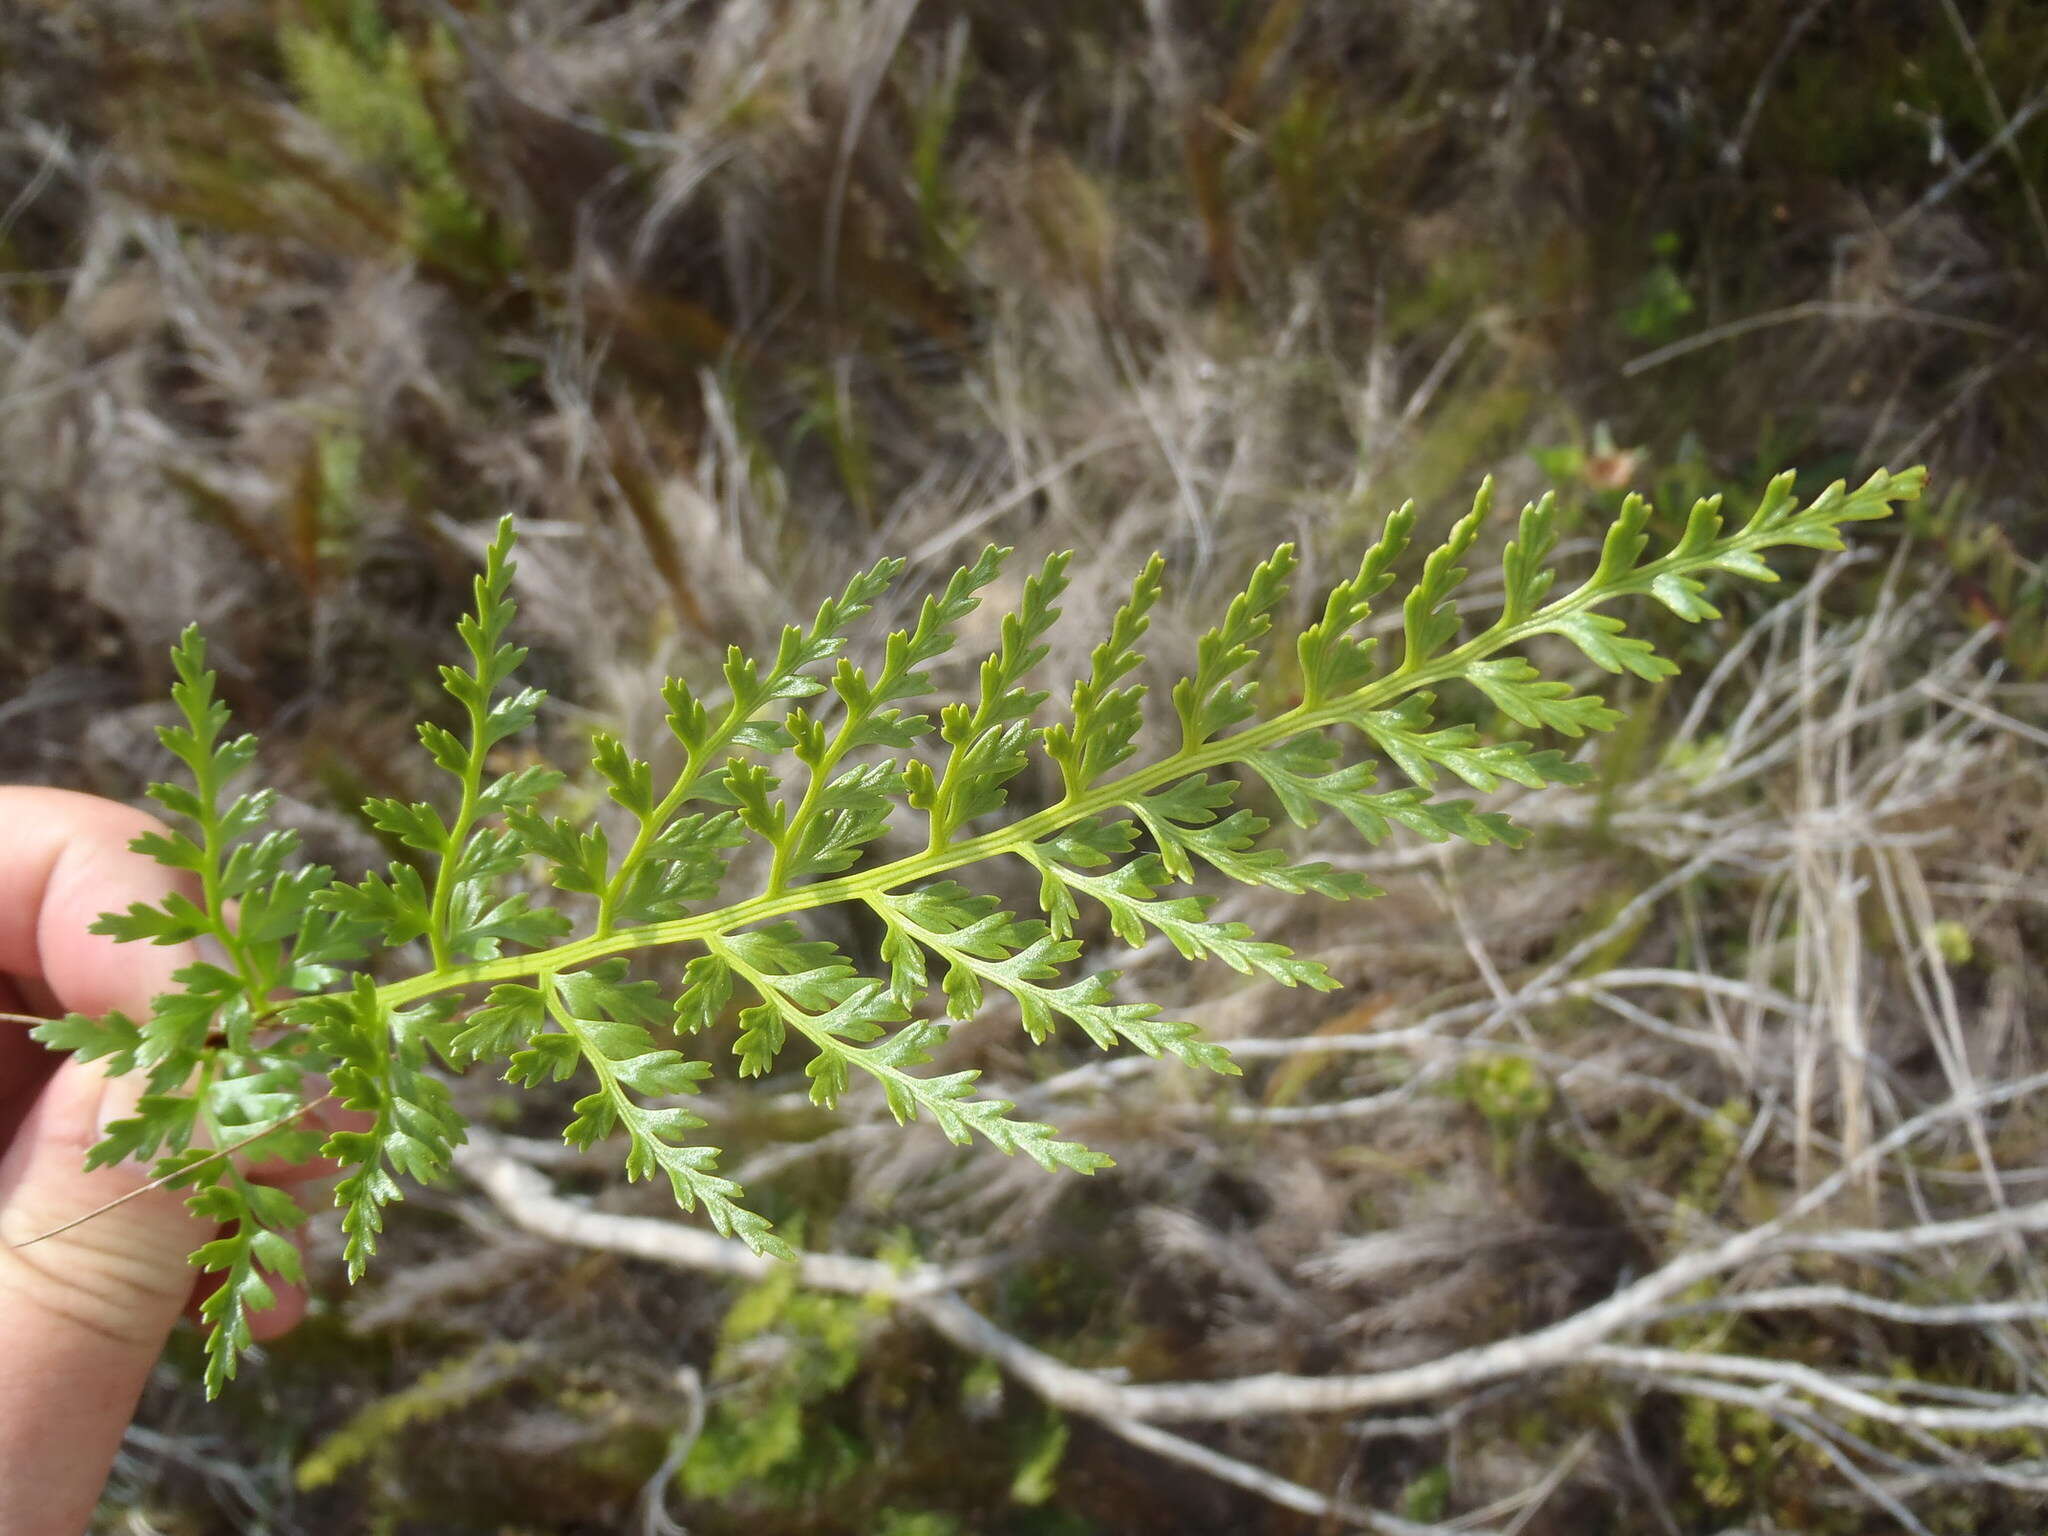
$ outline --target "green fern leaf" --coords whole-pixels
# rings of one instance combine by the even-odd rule
[[[1297,859],[1268,823],[1346,824],[1371,843],[1395,832],[1517,846],[1526,836],[1499,811],[1436,793],[1450,779],[1478,793],[1584,782],[1591,770],[1548,747],[1437,720],[1437,691],[1463,683],[1519,730],[1574,739],[1615,726],[1617,712],[1515,650],[1539,635],[1567,639],[1597,668],[1657,681],[1675,669],[1606,608],[1640,597],[1689,622],[1713,619],[1717,583],[1770,579],[1769,550],[1839,548],[1841,531],[1920,493],[1915,471],[1829,488],[1803,506],[1784,475],[1731,533],[1714,497],[1694,504],[1674,545],[1653,554],[1648,503],[1625,501],[1585,578],[1558,596],[1557,509],[1549,497],[1523,510],[1502,555],[1500,612],[1481,624],[1457,607],[1493,494],[1485,485],[1402,599],[1400,665],[1386,668],[1365,628],[1410,543],[1417,515],[1404,507],[1291,641],[1279,630],[1296,561],[1286,546],[1256,567],[1171,690],[1179,741],[1142,761],[1144,640],[1163,589],[1164,561],[1147,562],[1057,721],[1039,723],[1050,694],[1028,681],[1045,659],[1071,559],[1056,553],[1027,579],[971,694],[918,713],[959,630],[998,578],[1008,551],[992,547],[928,598],[866,667],[847,652],[855,626],[903,571],[893,559],[860,572],[762,659],[730,650],[715,694],[671,678],[661,692],[684,760],[667,782],[623,739],[593,736],[591,770],[615,807],[611,828],[541,809],[564,781],[553,768],[493,769],[494,748],[535,721],[543,696],[514,683],[512,523],[491,540],[460,635],[468,660],[441,673],[460,720],[418,732],[448,791],[427,800],[374,799],[364,814],[406,857],[343,881],[301,861],[292,835],[267,829],[276,796],[234,787],[257,756],[252,738],[233,735],[199,636],[188,630],[173,653],[178,721],[161,734],[186,777],[150,793],[179,826],[135,845],[188,878],[192,889],[103,918],[97,930],[125,942],[217,944],[141,1017],[67,1018],[39,1026],[35,1038],[146,1077],[136,1111],[108,1126],[91,1159],[145,1158],[222,1232],[195,1259],[224,1278],[208,1307],[208,1390],[218,1391],[251,1338],[248,1320],[295,1271],[286,1235],[298,1208],[209,1149],[246,1140],[246,1156],[305,1153],[308,1079],[321,1074],[368,1125],[328,1136],[350,1275],[360,1275],[406,1182],[445,1174],[465,1128],[439,1068],[489,1064],[518,1084],[582,1080],[564,1136],[584,1149],[623,1135],[630,1179],[666,1178],[678,1202],[764,1254],[792,1253],[727,1178],[687,1099],[716,1069],[677,1045],[735,1025],[732,1066],[742,1078],[802,1070],[814,1102],[830,1107],[866,1078],[898,1118],[1082,1173],[1108,1161],[977,1090],[976,1073],[933,1071],[951,1026],[1006,998],[1034,1042],[1070,1025],[1088,1040],[1231,1073],[1226,1054],[1090,965],[1080,924],[1092,907],[1128,945],[1163,935],[1182,955],[1318,991],[1337,985],[1320,964],[1212,915],[1213,895],[1185,887],[1212,874],[1240,884],[1354,900],[1376,892],[1327,860]],[[805,929],[806,913],[853,904],[881,923],[878,977]],[[1005,855],[1036,872],[1043,919],[1017,915],[952,876]],[[628,977],[628,955],[664,944],[687,947],[677,996]],[[1281,705],[1260,688],[1277,643],[1300,669],[1300,701]],[[1010,804],[1034,762],[1057,770],[1059,798],[1036,808]],[[750,892],[726,890],[752,853],[770,866]],[[918,816],[910,854],[881,852]],[[558,907],[528,887],[535,872],[569,903]]]

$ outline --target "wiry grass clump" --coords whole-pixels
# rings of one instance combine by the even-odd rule
[[[1726,1357],[1813,1368],[1884,1403],[1971,1409],[2035,1392],[2034,1267],[2023,1241],[1930,1233],[1941,1220],[2027,1221],[2034,1101],[1990,1101],[2037,1064],[2042,650],[2038,297],[2041,22],[2020,6],[1621,6],[1254,4],[435,4],[99,4],[1,13],[0,684],[8,771],[131,796],[155,775],[164,647],[195,618],[313,857],[352,869],[408,852],[347,807],[422,795],[406,737],[490,526],[508,509],[529,529],[519,587],[536,679],[584,709],[492,771],[574,763],[590,729],[660,741],[662,676],[715,696],[727,643],[760,649],[885,553],[910,557],[885,630],[991,539],[1022,569],[1077,547],[1047,671],[1075,677],[1148,551],[1188,573],[1152,614],[1158,654],[1190,652],[1256,558],[1292,538],[1304,589],[1327,587],[1406,496],[1439,538],[1482,471],[1516,504],[1554,476],[1566,558],[1641,486],[1666,537],[1697,494],[1755,495],[1779,462],[1831,479],[1925,458],[1938,487],[1906,533],[1824,566],[1795,604],[1734,597],[1717,632],[1646,631],[1702,685],[1628,681],[1590,784],[1520,807],[1539,835],[1513,866],[1462,844],[1331,859],[1389,891],[1358,921],[1300,917],[1248,892],[1214,914],[1326,958],[1346,991],[1290,1004],[1190,980],[1163,943],[1136,951],[1127,984],[1231,1044],[1247,1075],[1229,1091],[1078,1056],[1042,1073],[999,1024],[957,1030],[945,1060],[1119,1161],[1113,1179],[1068,1182],[884,1133],[879,1097],[834,1129],[799,1094],[710,1098],[763,1214],[834,1260],[729,1321],[730,1288],[653,1267],[655,1204],[554,1160],[559,1118],[465,1082],[456,1101],[502,1141],[385,1234],[386,1280],[265,1362],[265,1399],[198,1413],[168,1387],[130,1448],[110,1508],[256,1529],[528,1527],[667,1519],[657,1495],[678,1466],[693,1531],[1303,1529],[1343,1518],[1545,1531],[2033,1529],[2035,1429],[1932,1433],[1854,1404],[1727,1373]],[[1855,1170],[1826,1212],[1572,1365],[1445,1384],[1397,1374],[1385,1407],[1162,1427],[1046,1368],[1063,1361],[1154,1381],[1398,1373],[1541,1329],[1770,1219],[1845,1166]],[[869,1256],[966,1293],[1001,1338],[909,1283],[895,1312],[824,1299],[902,1284]],[[708,1458],[749,1436],[750,1488],[713,1488]],[[881,933],[857,914],[816,933],[865,957]],[[1478,699],[1456,721],[1515,737],[1523,728]],[[1031,768],[1020,802],[1056,799],[1056,771]],[[619,816],[580,781],[564,814]],[[499,1211],[589,1246],[536,1245]],[[306,1456],[307,1490],[260,1470]],[[1910,1146],[1885,1138],[1949,1105]]]

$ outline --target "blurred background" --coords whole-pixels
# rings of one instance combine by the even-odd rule
[[[1404,499],[1440,534],[1491,473],[1508,508],[1556,486],[1574,555],[1629,488],[1654,496],[1667,532],[1695,495],[1929,464],[1930,494],[1841,557],[1781,561],[1805,581],[1728,593],[1717,625],[1645,624],[1686,675],[1605,689],[1631,712],[1586,788],[1499,801],[1539,831],[1529,851],[1315,842],[1390,890],[1365,909],[1227,893],[1222,910],[1328,961],[1348,989],[1308,998],[1138,950],[1126,986],[1253,1048],[1236,1083],[1027,1047],[997,1013],[957,1030],[951,1052],[1120,1165],[1088,1182],[957,1150],[859,1096],[833,1120],[780,1078],[720,1093],[712,1115],[754,1200],[816,1250],[981,1265],[962,1297],[993,1335],[946,1338],[911,1305],[698,1272],[522,1226],[513,1188],[673,1227],[664,1197],[548,1143],[564,1106],[478,1077],[459,1088],[502,1177],[453,1181],[400,1207],[374,1279],[346,1292],[323,1233],[315,1315],[209,1408],[179,1341],[131,1434],[101,1514],[106,1532],[408,1532],[1133,1536],[1173,1532],[2039,1532],[2048,1516],[2048,1280],[2032,1250],[2048,1125],[2020,1084],[2045,1063],[2048,376],[2048,10],[1999,0],[9,0],[0,30],[0,774],[131,798],[158,771],[169,640],[196,619],[311,849],[346,872],[390,854],[353,806],[429,783],[413,739],[489,527],[519,517],[523,635],[560,707],[531,752],[573,769],[594,726],[659,752],[662,676],[713,686],[727,644],[758,645],[882,553],[911,561],[892,619],[986,542],[1085,551],[1046,679],[1069,678],[1150,550],[1171,561],[1155,653],[1170,670],[1258,555],[1295,538],[1312,585],[1344,568]],[[1757,1251],[1592,1347],[1472,1381],[1394,1389],[1380,1408],[1142,1424],[1063,1405],[989,1338],[1134,1382],[1410,1370],[1565,1320],[1671,1261],[1757,1229],[1846,1165],[1842,1197]]]

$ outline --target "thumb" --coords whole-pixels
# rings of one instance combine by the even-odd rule
[[[145,1374],[193,1287],[186,1256],[212,1234],[185,1210],[181,1193],[168,1189],[141,1191],[148,1182],[147,1170],[130,1163],[87,1171],[83,1161],[108,1122],[131,1112],[140,1086],[135,1080],[110,1081],[93,1065],[69,1059],[54,1072],[0,1162],[0,1335],[17,1347],[0,1352],[0,1383],[10,1376],[19,1359],[24,1305],[42,1315],[44,1338],[68,1349],[91,1341],[141,1355]]]
[[[83,1159],[106,1123],[130,1113],[140,1087],[135,1079],[109,1080],[96,1066],[71,1059],[29,1090],[34,1097],[0,1160],[0,1531],[12,1536],[76,1536],[86,1525],[143,1385],[193,1286],[186,1256],[212,1233],[185,1212],[179,1193],[155,1189],[45,1239],[46,1234],[146,1185],[147,1171],[131,1164],[86,1171]],[[129,836],[154,824],[147,818],[106,802],[48,791],[0,790],[0,839],[10,857],[0,875],[0,967],[80,1012],[142,1009],[186,953],[113,945],[85,932],[95,912],[162,894],[166,875],[125,847]]]
[[[147,1172],[131,1164],[86,1171],[82,1162],[105,1121],[125,1114],[133,1102],[130,1084],[110,1082],[93,1066],[69,1060],[53,1075],[0,1163],[0,1531],[30,1536],[71,1536],[84,1527],[152,1367],[193,1286],[185,1257],[212,1233],[187,1213],[177,1191],[155,1189],[39,1241],[31,1241],[139,1188]]]

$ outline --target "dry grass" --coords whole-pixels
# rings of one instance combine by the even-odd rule
[[[1350,854],[1391,894],[1342,917],[1228,897],[1260,929],[1324,955],[1351,986],[1327,1002],[1193,981],[1170,952],[1139,951],[1126,985],[1196,1015],[1248,1063],[1237,1090],[1150,1065],[1021,1053],[1000,1016],[959,1031],[956,1051],[1120,1161],[1114,1179],[1064,1182],[879,1126],[874,1103],[827,1127],[778,1083],[719,1107],[749,1183],[823,1253],[980,1266],[960,1298],[904,1295],[896,1312],[822,1300],[855,1269],[720,1347],[732,1284],[673,1274],[674,1220],[542,1143],[489,1083],[463,1088],[492,1142],[462,1184],[413,1201],[378,1287],[335,1301],[225,1409],[198,1410],[172,1361],[116,1476],[106,1529],[1015,1533],[1480,1529],[1508,1532],[2033,1531],[2046,1491],[2037,1220],[2043,915],[2042,464],[2038,77],[2048,30],[2018,7],[1743,4],[1710,24],[1666,6],[1191,4],[430,3],[91,3],[0,15],[0,712],[5,771],[129,796],[151,772],[166,640],[198,618],[319,856],[352,868],[375,851],[349,805],[410,783],[407,734],[488,518],[522,515],[524,618],[563,711],[545,754],[601,721],[658,750],[658,679],[710,680],[726,643],[756,643],[870,556],[902,552],[927,582],[985,541],[1087,550],[1049,673],[1070,672],[1142,556],[1163,548],[1178,574],[1157,650],[1179,654],[1253,555],[1295,537],[1313,587],[1403,495],[1440,521],[1484,469],[1516,500],[1555,469],[1588,512],[1635,482],[1672,501],[1798,460],[1823,472],[1926,457],[1951,504],[1688,644],[1684,691],[1642,695],[1595,788],[1518,805],[1544,835],[1522,856],[1401,846]],[[747,1422],[797,1412],[800,1451],[738,1492],[710,1492],[682,1429],[737,1458]],[[614,1220],[561,1246],[514,1230],[565,1222],[553,1183]],[[1270,1372],[1297,1383],[1247,1417],[1227,1383]],[[1059,1411],[1068,1427],[1046,1489],[1023,1479]],[[291,1474],[314,1450],[348,1475],[302,1490]],[[1818,1190],[1828,1203],[1742,1248]]]

